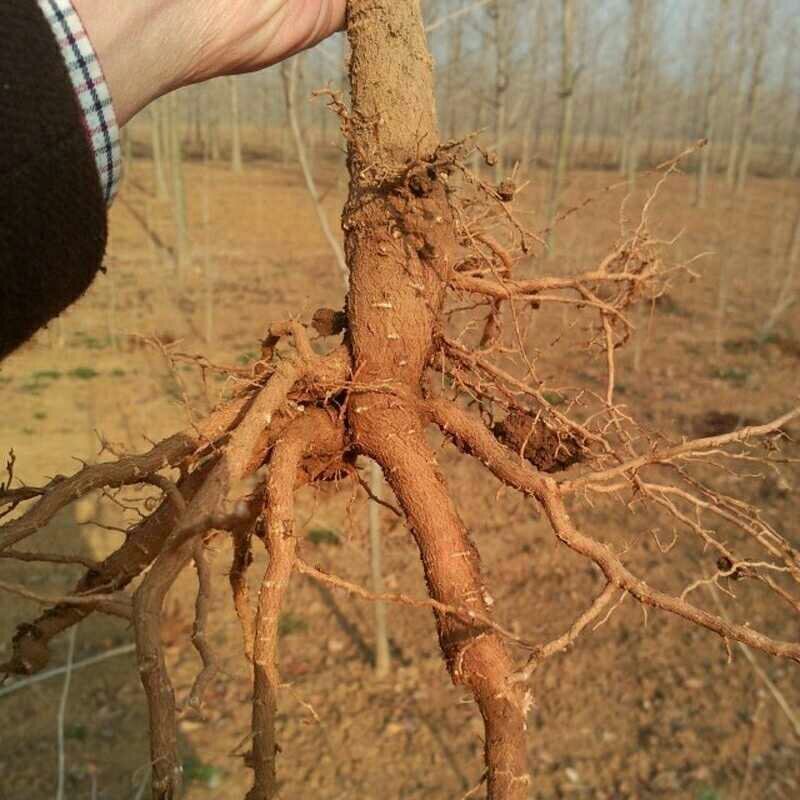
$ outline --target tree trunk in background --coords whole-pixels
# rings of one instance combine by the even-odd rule
[[[266,83],[262,88],[259,105],[261,118],[260,124],[262,136],[262,144],[266,147],[269,145],[270,137],[271,100],[272,96],[268,89]]]
[[[297,94],[304,101],[300,104],[295,103],[295,113],[299,120],[303,134],[303,140],[306,146],[306,154],[310,170],[313,174],[315,162],[318,152],[318,141],[317,132],[314,122],[314,106],[310,101],[310,91],[307,76],[307,69],[306,52],[301,52],[294,57],[297,61],[296,84]],[[326,110],[325,104],[321,103],[321,107]]]
[[[299,61],[295,58],[284,62],[280,66],[283,84],[287,118],[296,148],[296,152],[306,184],[307,189],[313,203],[318,220],[323,233],[331,249],[342,277],[345,288],[348,284],[348,270],[343,251],[338,239],[334,234],[324,209],[314,178],[296,111],[296,89]]]
[[[754,58],[750,81],[743,109],[742,142],[738,162],[735,167],[735,193],[740,193],[745,183],[748,171],[752,148],[754,129],[754,125],[759,98],[760,89],[764,79],[764,62],[766,54],[767,40],[767,29],[769,25],[769,10],[767,2],[761,8],[758,21],[753,20],[754,26],[752,32],[754,40]]]
[[[229,77],[228,80],[230,95],[231,107],[231,116],[230,120],[231,130],[231,167],[234,173],[241,173],[243,169],[242,146],[240,112],[240,105],[239,84],[236,77]]]
[[[624,111],[620,165],[620,170],[626,177],[630,185],[633,185],[638,167],[642,120],[643,85],[647,59],[646,52],[650,45],[648,33],[648,0],[629,0],[630,6],[628,45],[626,56],[625,81],[625,113]]]
[[[763,342],[768,338],[783,315],[787,311],[797,302],[798,297],[797,276],[800,265],[800,204],[799,202],[793,225],[789,243],[786,253],[785,274],[779,291],[773,306],[759,333],[759,340]]]
[[[450,37],[448,41],[448,60],[445,77],[445,105],[447,112],[446,135],[451,138],[455,138],[460,134],[461,128],[460,112],[461,104],[456,101],[457,89],[456,91],[457,73],[462,58],[464,21],[461,15],[450,24]],[[463,0],[457,0],[456,4],[459,9],[463,7]]]
[[[216,295],[216,286],[215,265],[211,253],[212,247],[211,224],[212,220],[211,209],[211,173],[209,161],[209,150],[208,143],[204,141],[203,152],[203,228],[204,232],[203,265],[204,291],[204,337],[207,344],[213,347],[215,326],[214,300]]]
[[[800,102],[794,117],[794,122],[791,129],[793,142],[790,139],[790,156],[787,167],[789,177],[797,177],[800,173],[800,135],[797,134],[800,132]]]
[[[473,131],[482,131],[485,125],[488,91],[482,86],[476,86],[472,93],[473,109]],[[479,70],[481,75],[490,75],[489,59],[491,51],[491,37],[488,30],[484,30],[481,35],[479,51],[481,55],[481,60]],[[473,155],[471,168],[475,174],[479,174],[483,164],[483,159],[480,152],[476,150]]]
[[[789,177],[796,178],[800,173],[800,143],[795,145],[791,161],[789,167]],[[800,114],[798,114],[798,125],[800,125]]]
[[[538,82],[542,80],[546,72],[546,45],[542,31],[543,25],[542,17],[543,11],[541,2],[532,3],[529,9],[529,28],[531,39],[533,43],[528,61],[530,70],[526,90],[529,100],[527,110],[523,112],[523,133],[522,152],[520,160],[523,172],[527,175],[531,170],[532,152],[535,152],[535,146],[532,140],[535,126],[540,124],[542,113],[543,99],[541,91],[537,91]]]
[[[205,149],[203,118],[207,112],[206,94],[201,87],[195,87],[193,94],[193,101],[192,105],[193,113],[192,138],[192,144],[202,153]]]
[[[743,124],[743,113],[745,98],[743,84],[747,59],[747,43],[748,39],[745,25],[748,18],[740,2],[740,17],[738,30],[736,58],[732,75],[733,85],[731,132],[726,173],[726,181],[729,187],[733,187],[735,183],[737,166],[739,162],[741,135]]]
[[[712,24],[714,29],[710,57],[711,61],[707,78],[704,102],[702,136],[709,141],[700,153],[700,162],[697,174],[695,201],[698,208],[704,208],[706,204],[707,185],[710,169],[712,148],[716,147],[714,142],[717,100],[721,82],[722,60],[728,33],[728,0],[719,0],[719,6]]]
[[[582,142],[580,148],[584,160],[589,161],[592,139],[595,133],[596,82],[597,72],[594,66],[597,62],[601,41],[594,38],[594,32],[585,21],[582,27],[583,33],[583,44],[582,48],[584,64],[589,64],[588,85],[586,95],[586,107],[583,122]]]
[[[800,262],[800,204],[799,202],[787,255],[787,259],[788,263],[796,265],[799,260]]]
[[[541,66],[541,71],[534,74],[534,78],[541,81],[539,96],[536,105],[536,121],[533,148],[534,154],[539,154],[547,113],[549,86],[549,71],[547,67],[547,59],[549,36],[548,3],[544,2],[540,6],[537,16],[536,47],[537,51],[536,66]]]
[[[514,20],[504,0],[494,0],[488,9],[493,22],[495,51],[495,58],[494,117],[495,149],[497,158],[495,168],[495,180],[498,184],[505,176],[506,146],[508,115],[508,92],[511,80],[510,70]]]
[[[644,0],[618,0],[607,4],[587,2],[576,3],[573,60],[589,73],[579,81],[573,103],[573,134],[568,159],[594,169],[615,162],[628,178],[645,165],[667,159],[701,135],[711,138],[711,147],[695,156],[697,184],[691,190],[699,207],[704,204],[711,175],[720,171],[734,188],[748,175],[747,167],[800,174],[800,150],[795,133],[800,125],[797,78],[800,27],[785,0],[712,0],[688,5],[676,18],[670,4]],[[514,160],[527,170],[539,154],[551,167],[549,153],[556,151],[562,110],[554,85],[558,81],[555,26],[560,4],[547,0],[426,0],[425,8],[434,25],[432,40],[440,62],[439,89],[443,126],[449,138],[477,130],[489,131],[482,141],[499,155],[492,178],[502,178]],[[216,80],[188,91],[184,132],[193,155],[207,145],[211,160],[229,160],[233,170],[245,167],[245,140],[249,124],[259,124],[258,149],[277,152],[282,142],[287,167],[294,163],[291,135],[282,118],[278,71],[266,70],[256,78]],[[341,62],[338,45],[328,42],[304,55],[307,82],[298,79],[296,111],[312,163],[335,126],[321,103],[302,103],[308,90],[338,80]],[[154,160],[164,159],[163,176],[156,176],[156,191],[163,199],[171,184],[165,128],[160,143],[153,142]],[[546,215],[551,183],[549,175],[537,198]],[[765,9],[773,15],[773,26],[765,33]],[[150,112],[160,125],[162,103]],[[135,142],[146,143],[145,121]]]
[[[218,103],[213,103],[213,109],[210,116],[208,133],[210,157],[212,161],[220,161],[222,156],[219,107]],[[211,99],[214,99],[214,87],[219,84],[212,82],[206,85]]]
[[[162,144],[162,132],[164,125],[164,106],[163,101],[154,103],[150,107],[150,120],[151,146],[153,161],[155,192],[157,199],[164,200],[169,196],[164,164],[164,156]]]
[[[168,129],[170,172],[172,181],[172,191],[173,213],[175,232],[175,261],[178,275],[181,279],[185,269],[188,265],[191,257],[188,233],[188,227],[186,197],[183,172],[183,154],[179,115],[180,101],[179,95],[174,92],[168,96],[168,114],[169,122]]]
[[[572,136],[573,103],[576,79],[576,71],[573,64],[574,8],[573,0],[562,0],[562,47],[560,96],[561,106],[560,120],[556,152],[552,173],[548,213],[549,224],[548,243],[552,249],[553,237],[553,227],[558,210],[559,200],[565,175],[568,167],[568,158]]]
[[[615,146],[613,140],[609,145],[609,140],[612,139],[612,131],[616,128],[615,121],[617,116],[614,101],[608,98],[605,104],[605,110],[600,138],[599,147],[601,163],[603,166],[612,164],[616,155],[618,154],[619,148]]]
[[[385,590],[383,577],[382,558],[382,541],[380,511],[380,504],[374,499],[369,499],[368,520],[371,562],[372,591],[376,594],[383,594]],[[378,601],[375,605],[375,670],[377,678],[384,678],[389,674],[391,663],[386,602]],[[381,500],[383,493],[383,477],[380,466],[373,460],[370,464],[370,489],[374,498]]]
[[[800,74],[795,64],[795,60],[800,42],[800,22],[796,22],[787,32],[783,69],[783,75],[780,89],[777,96],[777,107],[775,111],[778,123],[774,127],[772,134],[771,148],[772,148],[771,160],[776,162],[780,161],[785,142],[790,144],[794,132],[798,131],[797,127],[790,127],[795,120],[790,120],[788,131],[786,123],[789,116],[782,111],[791,106],[793,97],[792,85],[796,75]]]

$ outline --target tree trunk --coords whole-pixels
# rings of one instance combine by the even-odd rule
[[[746,180],[751,156],[754,124],[759,98],[759,94],[763,79],[764,60],[766,55],[768,17],[757,22],[758,27],[753,34],[756,39],[755,48],[755,53],[750,82],[743,110],[743,122],[742,143],[738,162],[735,166],[735,187],[736,193],[741,192]],[[767,8],[765,4],[763,13],[767,15]]]
[[[241,173],[243,169],[242,146],[240,116],[239,84],[235,77],[229,77],[228,80],[230,90],[231,112],[231,166],[234,173]]]
[[[172,182],[173,215],[175,230],[175,259],[177,272],[180,279],[190,259],[190,248],[188,234],[188,226],[185,189],[183,171],[183,155],[179,121],[179,97],[174,93],[168,97],[169,107],[169,133],[170,171]]]
[[[164,157],[162,145],[162,134],[164,106],[160,103],[155,103],[150,106],[151,132],[151,144],[154,174],[155,191],[157,199],[164,200],[168,197],[168,190],[164,166]]]
[[[800,130],[800,105],[795,115],[795,119],[793,129],[794,133],[792,138],[793,140],[793,148],[788,167],[788,173],[791,178],[797,177],[800,173],[800,136],[797,135]]]
[[[538,145],[538,132],[536,144],[532,141],[534,133],[534,126],[541,126],[544,102],[544,97],[541,91],[537,91],[536,81],[543,79],[545,73],[546,57],[546,25],[544,17],[545,11],[542,3],[532,4],[530,10],[530,26],[531,36],[534,42],[529,61],[531,71],[528,80],[528,91],[530,99],[530,107],[525,115],[521,163],[522,168],[525,173],[530,173],[531,169],[532,152]]]
[[[620,170],[626,177],[629,184],[633,185],[638,167],[642,117],[643,84],[646,59],[645,53],[649,45],[647,18],[648,10],[647,6],[648,0],[630,0],[631,10],[629,25],[629,38],[626,59],[626,79],[625,102],[620,163]]]
[[[747,54],[746,37],[746,17],[743,13],[739,26],[738,45],[733,73],[733,111],[731,125],[731,134],[726,172],[726,180],[728,185],[732,187],[735,182],[737,165],[739,160],[741,133],[743,125],[743,113],[745,98],[742,85],[745,71]]]
[[[494,34],[496,59],[494,97],[495,148],[497,157],[495,167],[495,180],[498,184],[505,176],[506,144],[508,117],[508,92],[511,80],[510,69],[510,59],[513,46],[513,18],[503,0],[495,0],[489,8],[494,24]]]
[[[346,287],[348,280],[348,270],[339,240],[334,234],[323,206],[321,198],[317,188],[296,111],[296,102],[295,97],[298,66],[299,61],[295,58],[280,65],[288,123],[295,143],[297,154],[308,192],[314,205],[315,211],[323,233],[333,253],[342,276],[343,281]]]
[[[549,205],[549,223],[548,244],[552,246],[554,225],[564,178],[567,170],[572,133],[573,104],[576,78],[576,74],[573,64],[574,7],[572,0],[562,0],[563,17],[562,24],[562,61],[560,97],[561,101],[561,110],[556,155],[552,175]]]
[[[759,333],[759,342],[767,339],[784,313],[792,307],[797,301],[796,275],[800,266],[800,205],[799,203],[793,225],[789,243],[786,253],[786,261],[784,278],[774,304]]]
[[[421,556],[429,593],[438,601],[489,612],[478,556],[438,470],[417,409],[423,375],[434,352],[434,333],[458,245],[446,186],[434,164],[440,139],[435,115],[432,67],[426,43],[418,0],[350,0],[348,15],[348,33],[352,48],[351,64],[352,108],[348,162],[352,183],[343,221],[351,280],[347,304],[350,344],[360,386],[374,385],[382,390],[354,392],[348,407],[348,420],[356,450],[378,462],[404,510]],[[500,637],[451,616],[436,613],[439,639],[452,680],[470,689],[484,718],[488,790],[490,800],[524,800],[528,795],[523,699],[508,687],[512,661]],[[387,394],[381,387],[397,386],[397,393]]]
[[[445,88],[444,94],[447,111],[447,119],[446,132],[449,137],[454,138],[460,133],[460,116],[461,104],[456,101],[456,70],[462,59],[463,43],[463,17],[460,16],[452,22],[448,47],[448,62],[446,71]],[[463,0],[458,0],[459,9],[463,4]]]
[[[549,40],[549,29],[548,6],[546,2],[539,7],[536,41],[536,50],[542,55],[537,57],[537,65],[542,67],[537,73],[536,78],[541,81],[541,85],[536,110],[536,122],[534,135],[533,150],[535,154],[539,152],[547,115],[546,111],[548,102],[549,84],[549,73],[546,67],[547,44]]]
[[[714,146],[714,137],[716,117],[716,107],[720,83],[722,57],[728,30],[728,15],[727,0],[720,0],[718,12],[713,23],[714,31],[712,43],[711,61],[707,81],[703,114],[703,129],[702,136],[710,143],[700,152],[700,162],[697,175],[695,201],[698,208],[705,208],[706,202],[707,186],[711,160],[711,151]]]
[[[370,490],[373,496],[369,502],[368,517],[371,563],[372,589],[375,594],[384,594],[382,559],[382,538],[379,500],[381,499],[383,490],[383,478],[379,464],[373,461],[370,465]],[[378,678],[388,677],[391,664],[386,603],[378,600],[375,604],[375,671]]]

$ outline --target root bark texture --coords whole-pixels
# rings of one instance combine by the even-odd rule
[[[177,747],[175,694],[168,675],[160,642],[161,615],[166,594],[180,573],[192,559],[196,535],[202,535],[210,526],[206,522],[228,498],[228,493],[237,481],[244,479],[251,464],[253,447],[263,429],[283,405],[290,390],[309,367],[314,358],[309,349],[298,344],[298,354],[296,358],[281,362],[265,387],[257,396],[207,477],[183,513],[178,527],[170,534],[163,549],[134,596],[134,617],[140,674],[147,699],[150,719],[151,739],[152,797],[156,800],[172,800],[180,796],[182,788],[182,767]],[[279,333],[297,332],[298,343],[303,334],[293,328]]]
[[[252,724],[252,750],[248,760],[254,772],[254,784],[247,796],[247,800],[270,800],[277,795],[276,759],[278,748],[275,725],[280,677],[277,659],[278,630],[282,606],[294,567],[297,542],[295,535],[294,500],[296,477],[304,457],[333,457],[344,449],[344,427],[325,411],[316,410],[305,414],[291,425],[275,448],[271,456],[263,521],[265,542],[269,556],[269,562],[262,581],[256,619],[253,657],[254,675],[254,694]]]
[[[349,7],[348,33],[352,49],[351,76],[353,108],[349,123],[350,194],[344,217],[347,259],[352,273],[348,303],[349,336],[357,379],[375,389],[352,395],[347,419],[355,448],[378,462],[402,506],[420,553],[430,596],[440,602],[489,614],[489,596],[481,580],[479,556],[452,502],[423,433],[423,423],[415,409],[431,358],[445,290],[455,263],[458,245],[452,211],[447,196],[447,176],[435,162],[440,143],[435,113],[431,67],[417,1],[353,0]],[[523,699],[506,683],[514,669],[504,643],[495,634],[448,615],[436,614],[439,641],[452,679],[470,688],[486,724],[485,750],[490,798],[512,800],[528,796]]]
[[[424,435],[420,417],[407,410],[393,407],[383,414],[370,413],[358,427],[359,448],[377,460],[384,469],[387,480],[400,502],[420,553],[430,596],[441,603],[474,610],[482,615],[490,614],[491,597],[481,578],[479,556],[449,494]],[[470,625],[456,616],[435,612],[441,648],[454,683],[467,686],[472,693],[485,723],[485,756],[489,797],[518,800],[528,797],[529,777],[527,772],[525,738],[525,695],[510,682],[514,667],[506,645],[498,635],[478,623]]]

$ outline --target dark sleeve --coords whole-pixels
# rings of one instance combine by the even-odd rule
[[[101,265],[106,243],[106,211],[96,167],[80,109],[56,39],[35,0],[0,0],[0,359],[19,346],[84,293]]]

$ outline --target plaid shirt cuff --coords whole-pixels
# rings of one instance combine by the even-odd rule
[[[51,26],[58,42],[80,105],[83,111],[84,125],[94,153],[102,190],[106,203],[110,205],[116,194],[122,171],[122,164],[119,132],[109,87],[103,75],[102,69],[81,21],[70,0],[36,0]]]

